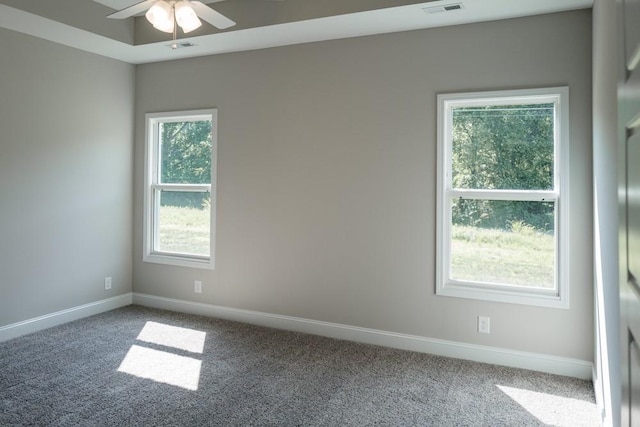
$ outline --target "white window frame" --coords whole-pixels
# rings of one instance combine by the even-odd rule
[[[566,309],[569,309],[569,206],[569,87],[553,87],[551,88],[444,94],[437,95],[438,152],[437,171],[437,227],[436,294],[441,296],[454,297]],[[490,200],[555,201],[555,290],[536,289],[513,285],[479,283],[455,280],[450,277],[451,241],[451,201],[453,197]],[[478,190],[456,189],[452,188],[452,112],[454,107],[498,105],[511,105],[519,104],[552,103],[556,104],[554,122],[554,189],[547,191],[539,190]]]
[[[215,239],[216,207],[217,131],[218,126],[217,115],[217,109],[194,110],[152,113],[146,113],[145,177],[143,244],[143,261],[145,262],[187,267],[209,269],[213,270],[215,266]],[[155,249],[158,238],[157,229],[160,200],[158,196],[162,190],[169,191],[181,191],[210,192],[210,252],[207,257],[182,253],[164,252]],[[211,136],[212,145],[211,150],[211,184],[169,184],[160,182],[160,145],[159,124],[165,122],[186,121],[211,120],[212,125]]]

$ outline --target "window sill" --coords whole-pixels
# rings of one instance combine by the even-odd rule
[[[214,270],[214,263],[209,259],[205,259],[191,258],[173,255],[163,254],[149,254],[144,256],[143,257],[143,262],[176,266]]]
[[[436,290],[436,295],[441,296],[453,297],[515,304],[529,305],[550,308],[569,309],[569,304],[568,297],[550,293],[530,292],[523,290],[516,291],[508,289],[482,288],[474,286],[455,283],[447,283],[449,284],[439,285]]]

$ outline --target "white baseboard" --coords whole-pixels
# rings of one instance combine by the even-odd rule
[[[592,363],[583,360],[484,346],[469,344],[397,333],[281,315],[245,310],[137,293],[133,293],[133,304],[186,313],[202,315],[274,328],[307,333],[334,338],[407,350],[505,366],[532,370],[590,380],[592,376]]]
[[[117,296],[86,304],[68,309],[30,319],[20,322],[0,327],[0,342],[55,326],[72,321],[118,308],[132,304],[132,293],[128,293]]]
[[[591,362],[581,360],[493,347],[476,345],[384,331],[294,317],[226,307],[137,293],[129,293],[60,311],[24,321],[0,327],[0,342],[58,325],[132,304],[213,317],[263,326],[312,334],[334,338],[419,352],[556,374],[585,379],[594,379],[593,366]]]

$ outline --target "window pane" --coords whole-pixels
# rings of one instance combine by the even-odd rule
[[[452,188],[471,189],[502,189],[553,190],[554,183],[554,103],[549,104],[464,107],[454,108],[452,123]]]
[[[161,162],[160,183],[193,184],[211,184],[211,156],[212,150],[211,127],[211,120],[198,121],[159,122],[160,142],[160,156]]]
[[[206,257],[210,256],[210,194],[201,192],[160,191],[160,206],[158,215],[156,251],[182,254],[197,255]]]
[[[452,203],[451,266],[451,277],[453,280],[555,289],[555,249],[554,202],[544,202],[505,201],[454,199]]]

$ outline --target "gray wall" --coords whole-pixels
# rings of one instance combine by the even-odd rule
[[[0,29],[0,222],[0,326],[36,317],[131,291],[132,260],[131,243],[133,128],[134,67],[129,65],[6,30]],[[105,276],[113,276],[113,290],[105,293],[103,283]]]
[[[134,288],[136,292],[443,339],[588,360],[593,360],[593,323],[591,139],[591,11],[583,11],[327,42],[145,65],[137,67],[134,232]],[[435,296],[436,130],[436,93],[550,86],[569,85],[571,124],[571,224],[570,277],[571,309],[561,310]],[[142,263],[142,221],[144,113],[198,108],[219,107],[217,255],[215,272]],[[476,333],[476,319],[479,314],[491,316],[491,335]],[[193,280],[203,280],[203,295],[193,294]]]

